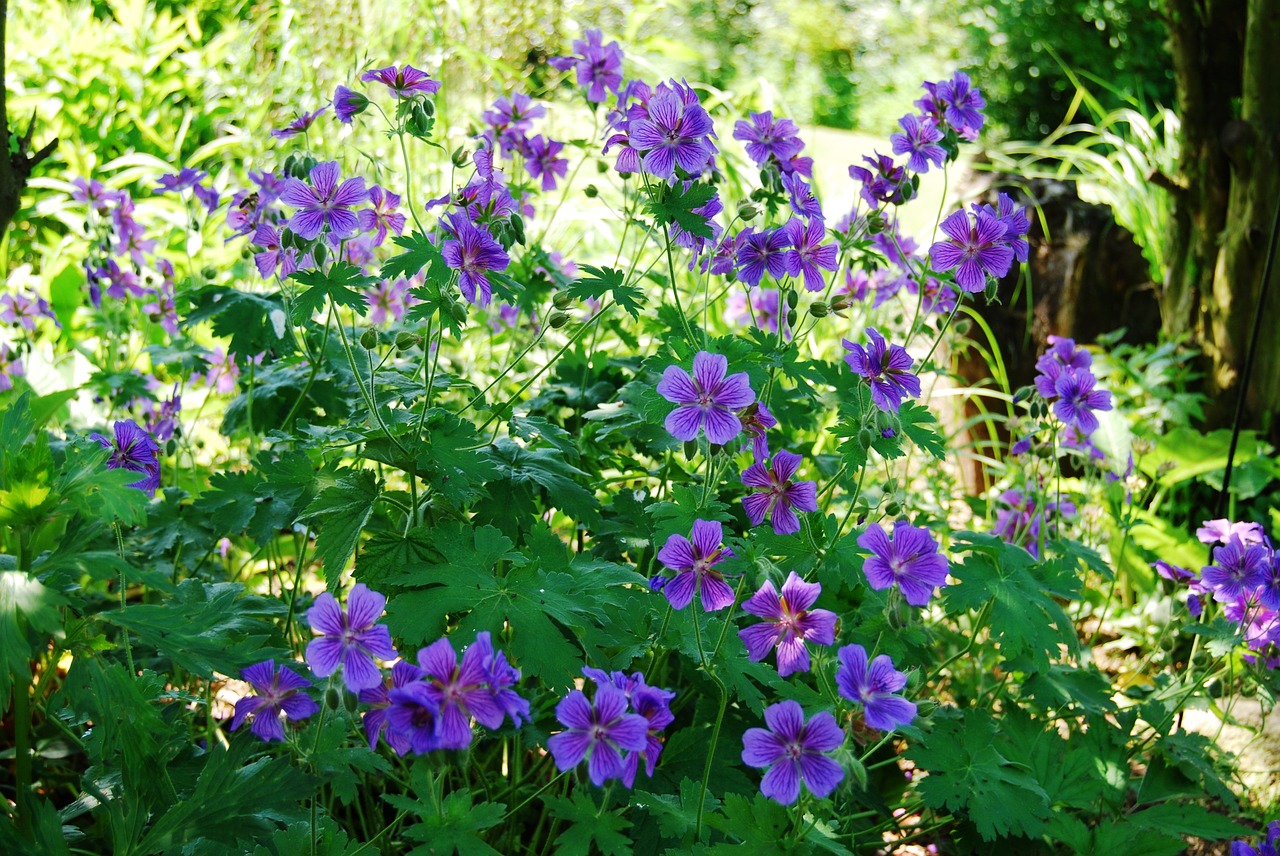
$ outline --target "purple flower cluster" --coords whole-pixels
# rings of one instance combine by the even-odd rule
[[[908,199],[911,192],[911,181],[904,167],[897,165],[891,157],[876,152],[874,157],[864,155],[863,160],[870,168],[854,165],[849,166],[849,176],[862,184],[860,194],[863,200],[875,210],[884,205],[900,205]]]
[[[907,169],[920,174],[926,174],[931,166],[942,169],[946,156],[945,150],[939,143],[945,136],[937,127],[933,119],[928,116],[918,116],[909,114],[898,120],[903,132],[890,135],[890,140],[893,152],[898,155],[909,155]]]
[[[802,276],[806,289],[812,292],[823,291],[826,283],[822,270],[835,271],[838,263],[838,251],[835,244],[825,243],[826,229],[822,221],[815,217],[806,222],[794,217],[781,227],[770,230],[757,230],[753,227],[745,228],[735,241],[737,276],[744,284],[754,287],[760,283],[766,273],[777,281],[789,276]]]
[[[626,787],[632,787],[641,759],[645,762],[647,776],[652,775],[662,748],[659,735],[674,719],[668,706],[675,693],[647,686],[643,674],[638,672],[629,677],[617,672],[606,674],[599,670],[587,668],[583,672],[597,684],[594,698],[590,699],[580,690],[572,691],[557,704],[556,718],[565,729],[547,739],[547,746],[559,770],[566,771],[587,760],[589,778],[597,787],[612,779],[621,779]]]
[[[609,117],[613,133],[606,142],[604,153],[616,146],[620,149],[614,166],[623,175],[643,171],[673,183],[679,178],[695,179],[714,167],[718,150],[712,140],[716,136],[711,118],[701,105],[695,90],[686,83],[670,80],[651,89],[641,81],[633,81],[619,97],[619,110]],[[677,177],[677,166],[683,174]]]
[[[1099,424],[1094,412],[1112,410],[1110,392],[1096,389],[1096,379],[1091,370],[1091,356],[1071,339],[1049,336],[1050,347],[1036,362],[1038,374],[1035,380],[1036,389],[1047,402],[1052,404],[1055,415],[1065,424],[1072,427],[1085,437],[1093,433]]]
[[[917,398],[922,394],[919,378],[910,371],[914,361],[902,345],[889,345],[876,328],[867,328],[868,345],[864,346],[843,339],[843,347],[850,352],[844,358],[854,373],[866,379],[870,385],[872,403],[883,412],[898,412],[905,397]]]
[[[795,481],[794,477],[802,460],[800,455],[781,450],[771,456],[758,457],[741,475],[742,483],[757,490],[743,498],[743,507],[752,526],[760,526],[767,514],[774,532],[781,535],[794,534],[800,530],[800,522],[795,511],[817,512],[816,483],[812,481]]]
[[[1005,239],[1007,228],[995,215],[984,209],[972,211],[972,222],[969,213],[962,209],[948,216],[941,224],[946,240],[935,242],[929,249],[934,271],[945,272],[956,268],[955,283],[966,293],[982,292],[987,288],[988,277],[999,279],[1008,273],[1014,259],[1014,252]]]
[[[322,635],[308,642],[306,659],[318,677],[327,677],[341,668],[344,684],[354,694],[382,683],[382,676],[374,657],[393,661],[397,655],[386,626],[376,623],[381,616],[386,602],[386,597],[370,590],[362,583],[357,583],[349,593],[346,613],[328,591],[320,595],[307,614],[307,623]]]
[[[574,40],[572,47],[575,55],[550,58],[550,65],[561,71],[574,71],[578,85],[586,90],[586,97],[589,102],[596,103],[605,102],[608,92],[618,93],[622,82],[623,51],[615,40],[604,45],[601,29],[589,29],[584,32],[585,39]]]
[[[297,210],[288,220],[289,229],[305,240],[314,240],[324,231],[334,247],[343,239],[354,235],[360,226],[360,218],[351,208],[369,201],[370,193],[362,177],[350,178],[340,183],[340,166],[336,161],[317,164],[310,172],[310,185],[292,177],[285,179],[280,195],[281,201]]]
[[[28,291],[16,291],[0,295],[0,321],[32,331],[36,330],[38,318],[46,318],[52,320],[56,326],[61,327],[48,301],[38,294]]]
[[[750,120],[737,120],[732,137],[744,142],[748,156],[761,169],[777,169],[783,176],[795,174],[812,177],[812,159],[799,156],[806,144],[798,137],[799,129],[792,120],[785,118],[774,119],[771,110],[760,113],[750,113]]]
[[[985,121],[981,111],[986,105],[979,89],[973,86],[968,75],[963,72],[956,72],[950,80],[935,83],[927,82],[921,84],[928,94],[915,102],[915,106],[926,116],[932,119],[939,129],[954,131],[962,140],[975,141]]]

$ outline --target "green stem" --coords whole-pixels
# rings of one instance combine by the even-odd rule
[[[16,801],[19,831],[25,837],[29,837],[31,832],[31,819],[30,790],[32,782],[32,756],[30,734],[31,723],[30,696],[31,679],[29,673],[24,680],[15,681],[13,689],[14,699],[13,712],[15,731],[15,771]]]

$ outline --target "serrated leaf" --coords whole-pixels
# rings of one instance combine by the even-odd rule
[[[630,838],[622,833],[633,825],[622,814],[622,810],[601,811],[586,791],[579,789],[573,792],[570,798],[544,796],[540,799],[551,811],[552,815],[567,822],[569,826],[556,840],[556,852],[565,856],[590,856],[594,851],[592,845],[605,856],[630,856],[632,849]]]
[[[311,318],[313,314],[323,308],[326,296],[336,305],[350,308],[362,317],[367,314],[368,308],[364,293],[355,289],[362,289],[378,283],[378,278],[364,275],[358,267],[345,261],[336,263],[327,270],[314,269],[295,271],[289,278],[305,288],[294,297],[292,317],[296,324],[302,324]]]
[[[928,426],[937,424],[937,419],[927,407],[912,401],[904,401],[898,412],[898,420],[904,434],[918,447],[939,461],[946,458],[946,448],[943,438]]]
[[[660,183],[651,187],[646,207],[658,226],[674,223],[695,237],[710,239],[715,236],[707,217],[693,211],[707,204],[716,193],[716,187],[708,184],[692,184],[686,189],[679,183],[673,186]]]
[[[416,232],[407,235],[394,236],[393,243],[406,251],[389,258],[383,263],[380,272],[380,278],[387,280],[392,280],[400,278],[409,279],[424,271],[436,282],[448,282],[449,275],[440,250],[426,235]]]
[[[357,547],[361,532],[368,521],[381,490],[381,486],[372,470],[345,470],[338,476],[336,484],[321,491],[298,518],[298,522],[313,523],[320,529],[316,544],[316,554],[324,564],[327,588],[331,592],[336,591],[342,573],[348,560]]]
[[[639,314],[645,302],[643,290],[633,283],[625,283],[625,275],[623,271],[608,267],[602,268],[584,264],[579,266],[588,276],[577,280],[566,289],[568,296],[575,300],[600,299],[607,295],[612,295],[614,301],[635,319],[639,319]]]
[[[579,482],[588,478],[587,474],[568,463],[559,449],[552,448],[530,449],[521,446],[509,438],[500,438],[494,446],[493,456],[499,475],[514,484],[545,489],[547,506],[558,508],[580,522],[591,522],[598,517],[599,504],[593,492]]]
[[[242,355],[253,355],[269,350],[280,352],[293,350],[284,304],[278,292],[263,294],[244,291],[224,286],[206,286],[192,296],[193,306],[183,319],[182,324],[185,330],[205,321],[212,321],[212,333],[219,338],[230,337],[230,351]]]

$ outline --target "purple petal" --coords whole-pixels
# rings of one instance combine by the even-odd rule
[[[742,432],[742,425],[738,416],[730,411],[718,406],[713,406],[706,409],[703,414],[705,430],[709,441],[714,444],[723,445],[729,443]]]
[[[742,502],[748,518],[753,526],[760,526],[768,510],[772,497],[767,493],[756,493],[743,498]]]
[[[704,409],[697,405],[683,405],[672,411],[666,418],[664,425],[667,431],[677,439],[684,441],[694,440],[702,426],[704,415]]]
[[[425,673],[436,680],[447,683],[452,679],[457,663],[456,655],[452,646],[447,638],[442,638],[426,648],[422,649],[418,652],[418,662]]]
[[[355,213],[343,208],[334,208],[327,211],[327,219],[331,234],[336,238],[341,238],[349,236],[359,231],[359,220]]]
[[[657,554],[657,559],[670,570],[681,571],[692,568],[696,561],[692,544],[684,536],[677,534],[672,534]],[[695,521],[695,538],[697,533],[697,521]]]
[[[711,555],[720,549],[723,539],[723,530],[720,522],[697,519],[693,523],[691,532],[692,544],[697,554],[706,557]]]
[[[792,570],[782,588],[781,595],[785,599],[792,612],[798,612],[807,610],[815,603],[821,592],[821,585],[817,583],[807,583]]]
[[[784,805],[791,805],[798,799],[800,783],[799,766],[794,760],[786,759],[773,765],[764,776],[761,783],[761,793],[770,798]]]
[[[283,724],[280,719],[276,708],[272,707],[258,711],[255,715],[251,727],[251,732],[266,742],[277,741],[282,741],[286,738]]]
[[[679,574],[663,588],[663,592],[674,609],[679,610],[689,606],[693,598],[697,581],[695,573],[691,570]]]
[[[779,594],[770,581],[766,581],[757,592],[744,602],[743,611],[766,619],[781,620],[783,614],[779,600]],[[786,593],[790,581],[790,577],[782,590]],[[789,598],[788,603],[794,607]],[[795,576],[793,571],[791,576]]]
[[[721,577],[711,574],[707,574],[703,576],[702,587],[702,600],[704,611],[715,611],[732,605],[735,600],[735,591]]]
[[[833,612],[825,609],[817,609],[808,612],[800,622],[800,629],[806,640],[823,645],[833,645],[835,641],[835,629],[839,617]]]
[[[322,199],[327,199],[331,198],[340,176],[340,166],[336,161],[317,164],[310,172],[311,183],[317,195]]]
[[[344,653],[343,660],[343,680],[349,691],[358,693],[361,689],[367,689],[380,685],[383,680],[382,674],[370,656],[354,647],[348,647]]]
[[[809,654],[803,640],[794,636],[780,640],[777,650],[777,664],[780,677],[786,677],[797,672],[807,672],[810,667],[810,661]]]
[[[794,534],[800,531],[801,526],[798,518],[788,502],[780,500],[774,504],[770,518],[771,526],[777,534],[785,535]]]
[[[807,788],[817,797],[825,797],[829,794],[840,784],[844,777],[844,772],[841,766],[833,760],[821,755],[810,753],[804,753],[799,760],[801,775]]]
[[[622,759],[614,748],[604,741],[595,743],[588,765],[589,777],[594,785],[601,786],[609,779],[621,777],[623,769]]]
[[[305,654],[306,661],[318,677],[327,677],[335,672],[342,663],[344,648],[341,638],[329,636],[315,638],[308,643]]]
[[[778,631],[776,625],[768,622],[764,622],[750,626],[739,631],[739,635],[747,649],[750,660],[754,662],[764,659],[776,645],[778,637]]]
[[[288,227],[302,238],[309,240],[316,238],[323,229],[326,219],[325,212],[317,208],[298,210],[291,216],[288,222]]]
[[[552,754],[558,769],[564,771],[571,769],[579,764],[591,748],[592,742],[588,732],[572,730],[558,733],[549,737],[547,741],[547,748]]]
[[[769,729],[785,742],[793,742],[798,740],[804,728],[804,716],[802,708],[798,702],[791,700],[786,700],[770,706],[764,712],[764,717]]]
[[[917,705],[897,696],[883,696],[875,699],[865,707],[865,721],[871,727],[884,732],[909,723],[915,718],[917,711]]]
[[[742,754],[742,762],[748,766],[759,768],[773,765],[785,756],[785,750],[784,743],[775,735],[766,729],[758,728],[750,728],[744,734],[743,740],[744,746]]]
[[[364,203],[369,200],[369,192],[362,177],[349,178],[342,183],[332,198],[332,205],[352,206]]]
[[[348,621],[351,628],[358,630],[368,629],[373,626],[384,610],[386,601],[385,596],[372,591],[364,583],[357,583],[352,589],[347,598]]]
[[[355,635],[354,639],[357,644],[370,654],[382,660],[394,660],[398,655],[392,644],[388,628],[383,625],[376,625],[371,628]]]
[[[276,673],[275,665],[273,660],[268,660],[246,667],[242,672],[242,678],[253,686],[259,692],[264,692],[274,685]]]
[[[313,699],[303,693],[294,693],[280,700],[280,707],[290,720],[300,720],[308,718],[318,712],[320,707]]]
[[[701,351],[695,357],[693,363],[693,380],[700,389],[706,391],[711,391],[725,379],[728,365],[727,356]]]
[[[594,718],[592,705],[581,691],[576,690],[571,692],[557,704],[556,713],[557,720],[568,728],[585,729],[591,728],[594,723]]]
[[[332,594],[325,592],[319,596],[307,614],[307,622],[312,629],[326,635],[339,636],[347,629],[342,610],[337,601]]]
[[[738,372],[724,379],[714,391],[714,403],[731,410],[741,410],[755,401],[755,394],[750,387],[748,375],[744,372]]]

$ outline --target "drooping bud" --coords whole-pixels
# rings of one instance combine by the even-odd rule
[[[810,314],[818,318],[826,317],[830,313],[831,309],[824,301],[816,301],[810,306],[809,310]]]
[[[550,314],[548,322],[552,329],[560,329],[567,325],[571,319],[570,314],[557,309]]]
[[[361,335],[359,339],[359,344],[366,350],[372,351],[378,347],[378,335],[376,331],[372,329],[367,329]]]

